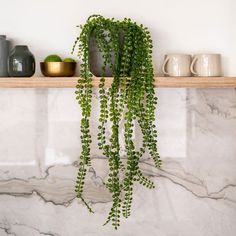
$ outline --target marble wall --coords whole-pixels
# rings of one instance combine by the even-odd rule
[[[156,189],[152,190],[145,189],[141,186],[136,186],[132,216],[127,220],[123,221],[119,230],[115,231],[109,226],[102,226],[109,210],[111,203],[111,197],[104,187],[103,183],[107,176],[107,162],[96,147],[96,141],[93,145],[92,158],[93,167],[89,169],[86,183],[85,196],[89,201],[96,214],[89,214],[83,204],[75,198],[74,187],[80,148],[79,131],[80,111],[75,99],[73,89],[46,89],[42,90],[26,89],[0,89],[0,96],[0,236],[10,235],[25,236],[49,235],[56,236],[115,236],[119,235],[126,236],[190,236],[232,236],[236,235],[236,108],[236,91],[232,89],[157,89],[159,100],[157,111],[157,123],[159,134],[159,147],[163,163],[161,170],[153,169],[153,163],[147,158],[143,159],[140,165],[142,169],[156,184]],[[94,89],[94,108],[91,122],[94,137],[97,129],[97,91]]]

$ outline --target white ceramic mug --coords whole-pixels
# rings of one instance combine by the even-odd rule
[[[163,62],[162,71],[163,73],[168,76],[191,76],[191,74],[190,67],[192,58],[191,55],[185,54],[167,54],[169,55],[165,55],[164,64]]]
[[[195,76],[214,76],[219,77],[217,76],[222,76],[221,57],[221,55],[219,54],[196,54],[193,58],[191,65],[191,71],[194,75]]]

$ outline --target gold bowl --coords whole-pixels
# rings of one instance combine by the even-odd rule
[[[74,75],[75,74],[76,66],[77,63],[75,62],[41,62],[40,65],[41,71],[44,76],[49,77],[70,77]]]

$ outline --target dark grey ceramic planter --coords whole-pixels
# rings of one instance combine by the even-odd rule
[[[7,40],[5,35],[0,35],[0,77],[8,77],[8,58],[10,50],[10,41]]]
[[[102,53],[99,51],[97,43],[93,34],[91,35],[89,42],[89,60],[90,70],[92,74],[98,77],[102,76],[102,68],[104,64],[104,60],[102,56]],[[108,66],[106,66],[106,71],[105,75],[106,77],[110,77],[113,76],[112,73],[112,69]],[[120,50],[122,50],[124,42],[124,35],[122,31],[120,34]],[[114,64],[114,52],[111,53],[112,57],[112,61]]]
[[[23,45],[17,45],[11,52],[8,61],[8,71],[10,76],[13,77],[30,77],[34,75],[35,71],[35,59],[33,55],[29,50],[27,46]]]

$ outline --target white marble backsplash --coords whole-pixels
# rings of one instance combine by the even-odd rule
[[[86,208],[75,198],[74,187],[77,170],[77,162],[81,150],[80,145],[80,109],[76,102],[73,89],[0,89],[0,236],[36,236],[41,235],[64,236],[144,236],[236,236],[236,230],[236,91],[232,89],[157,89],[159,101],[156,113],[157,117],[156,121],[159,134],[159,148],[163,163],[161,170],[156,170],[147,156],[141,161],[140,165],[145,174],[151,178],[156,184],[156,189],[148,190],[139,185],[135,187],[134,200],[131,217],[127,220],[122,221],[120,229],[115,232],[110,225],[102,226],[111,207],[111,197],[104,185],[108,172],[107,160],[103,158],[94,141],[92,148],[92,165],[87,176],[85,192],[85,197],[90,203],[96,214],[89,214]],[[98,93],[94,90],[93,111],[91,122],[92,134],[95,140],[97,129],[98,107]],[[136,140],[140,139],[137,133]]]

